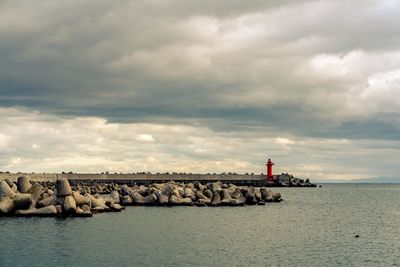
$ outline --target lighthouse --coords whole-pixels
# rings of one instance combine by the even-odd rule
[[[274,164],[275,163],[270,160],[272,159],[268,159],[267,164],[266,162],[267,170],[267,180],[269,181],[273,181],[272,167]]]

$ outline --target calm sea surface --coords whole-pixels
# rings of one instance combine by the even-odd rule
[[[91,218],[0,218],[0,266],[7,266],[140,266],[395,266],[400,265],[400,185],[366,185],[332,184],[317,188],[278,188],[274,190],[281,192],[285,201],[264,206],[226,207],[170,207],[129,207],[121,213],[98,214]],[[361,238],[353,238],[357,233]]]

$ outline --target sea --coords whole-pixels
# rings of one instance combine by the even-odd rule
[[[0,218],[0,266],[400,266],[400,184],[322,184],[321,188],[273,188],[281,193],[284,201],[279,203],[268,203],[264,206],[224,207],[128,207],[122,213],[108,213],[98,214],[91,218]]]

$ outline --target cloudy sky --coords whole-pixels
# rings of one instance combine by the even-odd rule
[[[297,176],[318,179],[345,179],[381,176],[398,177],[400,150],[400,0],[347,0],[317,1],[283,0],[279,1],[211,0],[192,1],[182,0],[110,1],[84,0],[0,0],[0,170],[5,171],[49,172],[54,171],[98,172],[174,171],[183,172],[265,172],[264,162],[269,156],[276,162],[275,171],[292,173]]]

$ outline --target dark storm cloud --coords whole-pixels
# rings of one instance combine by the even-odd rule
[[[339,1],[187,1],[181,0],[135,1],[40,1],[14,0],[0,2],[0,107],[16,107],[27,113],[31,110],[69,120],[79,117],[102,118],[115,124],[147,123],[161,125],[181,125],[211,129],[203,134],[248,139],[275,136],[276,143],[285,148],[301,144],[298,138],[322,138],[328,141],[346,139],[359,143],[365,140],[399,141],[400,79],[400,5],[398,1],[347,0]],[[194,158],[218,158],[220,154],[203,154],[182,148],[173,148],[173,144],[163,147],[174,155],[184,152]],[[255,165],[261,151],[245,160]],[[314,172],[318,171],[315,166],[308,166]],[[307,154],[306,150],[299,149],[300,153]]]

